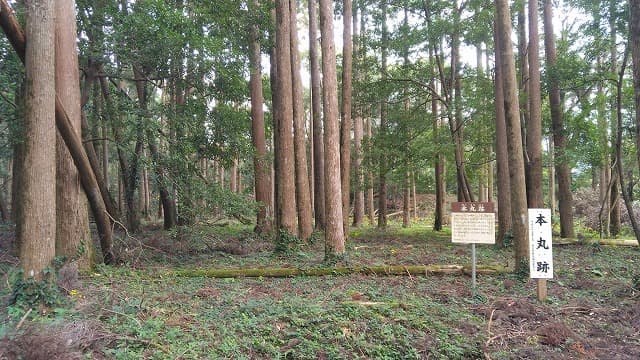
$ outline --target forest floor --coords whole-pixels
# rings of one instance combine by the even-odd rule
[[[317,268],[323,266],[323,241],[317,240],[286,256],[274,256],[270,242],[254,236],[248,228],[230,226],[199,226],[167,232],[151,226],[135,238],[123,236],[117,245],[123,262],[120,266],[98,266],[93,272],[76,276],[60,273],[58,282],[67,291],[54,306],[29,310],[22,304],[10,304],[12,280],[16,273],[17,259],[9,255],[7,248],[13,229],[0,226],[0,302],[0,359],[458,359],[636,359],[640,357],[640,250],[636,247],[599,246],[590,244],[554,245],[554,278],[548,282],[549,302],[538,302],[535,282],[511,272],[478,276],[475,291],[468,275],[380,275],[362,274],[274,278],[264,277],[216,278],[178,276],[177,270],[235,268]],[[406,229],[394,226],[384,233],[371,228],[353,229],[342,266],[447,264],[469,266],[471,246],[452,244],[448,232],[437,233],[419,224]],[[513,249],[478,244],[478,264],[513,267]]]

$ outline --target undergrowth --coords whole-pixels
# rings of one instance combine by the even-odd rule
[[[51,305],[49,316],[35,311],[18,327],[28,300],[19,300],[21,312],[7,308],[0,313],[0,359],[4,347],[18,352],[28,348],[27,334],[51,334],[54,344],[68,344],[69,354],[83,354],[84,358],[136,359],[415,359],[540,358],[552,355],[558,358],[602,358],[603,354],[640,354],[640,343],[623,335],[639,331],[638,292],[637,249],[603,246],[596,252],[590,244],[554,246],[555,276],[548,284],[550,302],[542,304],[535,299],[535,283],[518,274],[478,275],[478,287],[472,290],[469,277],[448,275],[411,276],[337,275],[318,277],[274,278],[186,278],[174,276],[173,269],[294,267],[303,268],[326,266],[322,240],[298,244],[296,238],[287,239],[292,251],[276,254],[272,239],[255,236],[247,226],[197,226],[177,232],[149,231],[135,239],[135,243],[144,245],[119,267],[101,265],[81,276],[82,285],[72,292],[41,296],[65,302]],[[392,225],[387,232],[368,227],[352,231],[342,263],[352,266],[385,264],[416,265],[445,264],[470,265],[470,247],[451,243],[447,233],[437,233],[422,225],[404,229]],[[482,246],[477,246],[478,264],[513,267],[513,247]],[[0,287],[0,296],[7,305],[12,292]],[[24,285],[20,291],[44,291]]]

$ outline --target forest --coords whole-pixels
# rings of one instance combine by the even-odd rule
[[[218,0],[0,0],[0,271],[0,359],[273,359],[478,359],[544,358],[634,359],[640,356],[640,257],[640,110],[640,0],[395,0]],[[470,260],[469,247],[452,242],[451,203],[491,203],[495,211],[495,245],[480,245]],[[550,209],[553,237],[553,277],[531,280],[528,209]]]

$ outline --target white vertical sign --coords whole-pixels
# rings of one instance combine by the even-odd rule
[[[552,240],[552,234],[551,213],[550,209],[528,209],[530,260],[530,278],[544,279],[553,278]]]

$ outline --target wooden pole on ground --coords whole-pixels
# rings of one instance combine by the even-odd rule
[[[541,302],[546,302],[547,300],[547,279],[537,279],[537,292],[538,300]]]

